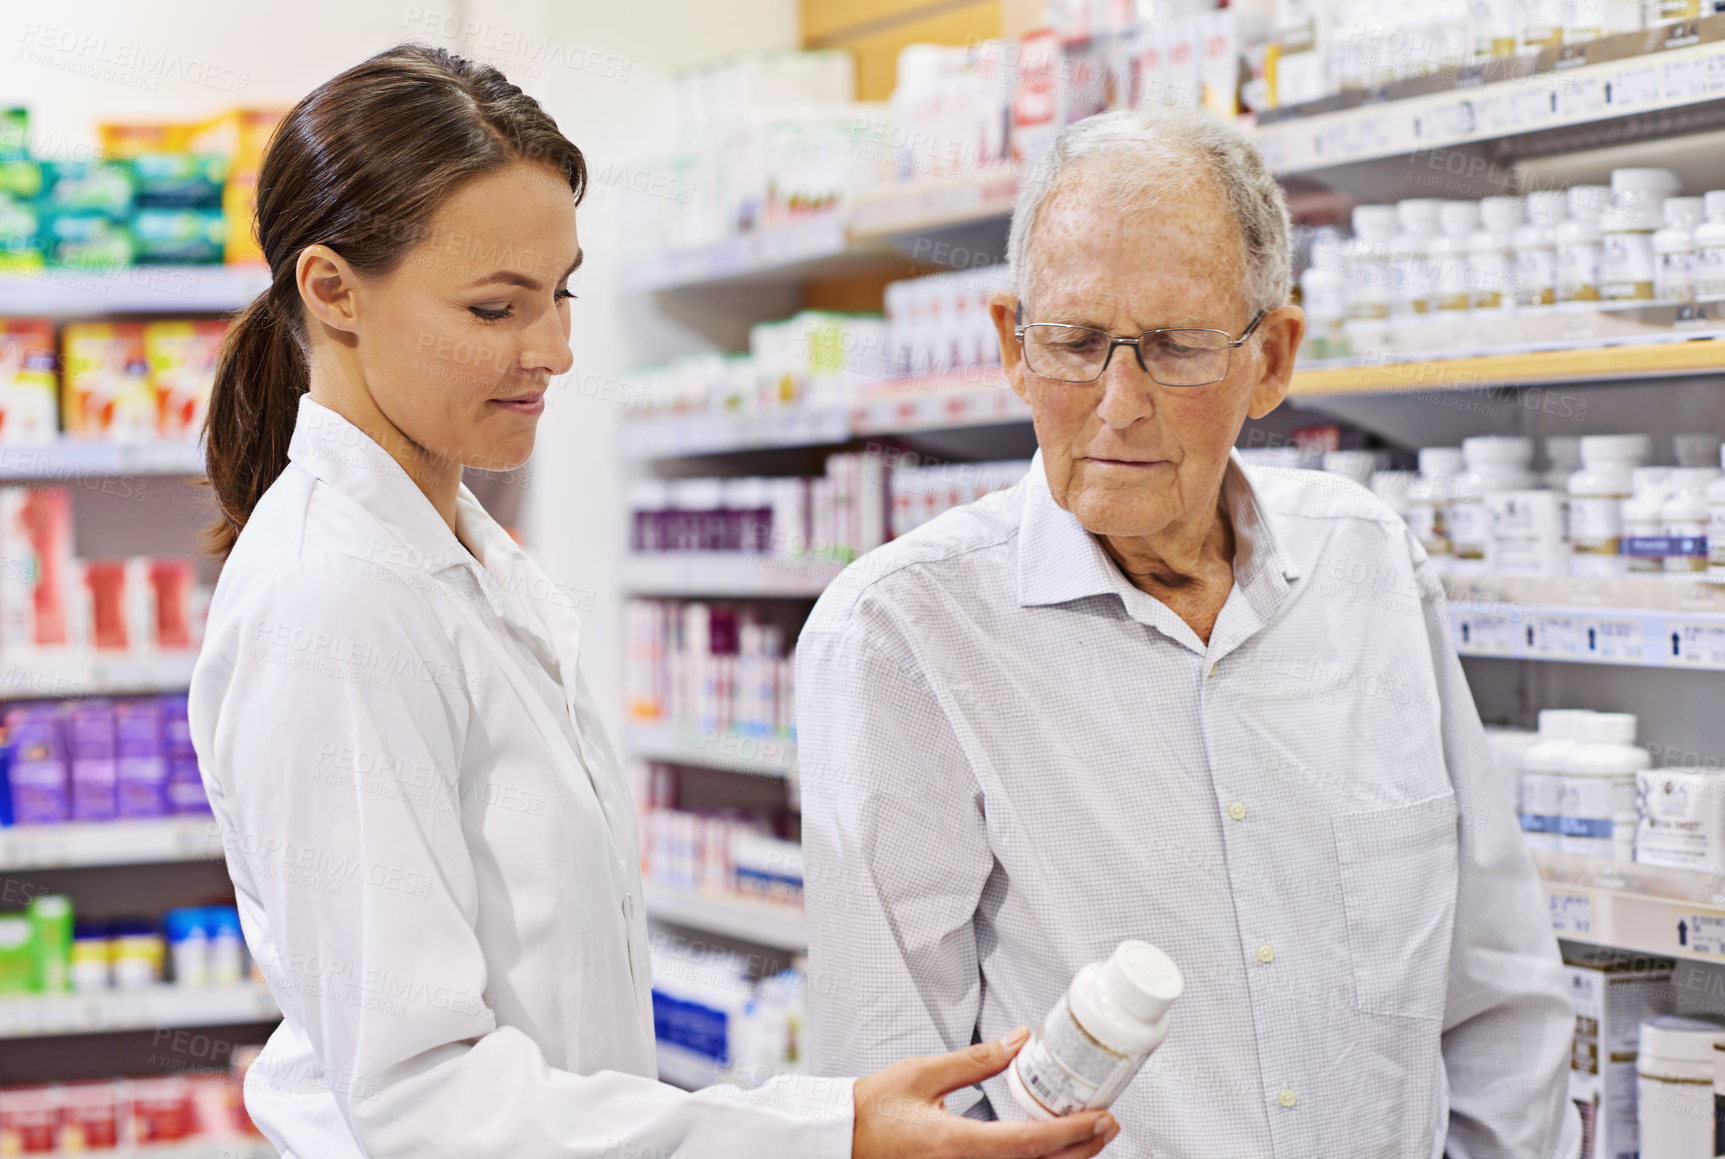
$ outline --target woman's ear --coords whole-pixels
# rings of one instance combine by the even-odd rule
[[[344,258],[325,245],[314,244],[301,251],[296,264],[296,281],[302,302],[313,320],[332,330],[345,333],[355,332],[359,321],[358,278]]]

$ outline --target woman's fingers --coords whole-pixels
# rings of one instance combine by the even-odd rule
[[[951,1125],[955,1149],[953,1153],[959,1159],[1037,1159],[1093,1155],[1119,1132],[1118,1124],[1108,1112],[1084,1112],[1058,1119],[1015,1123],[987,1122],[956,1118]]]
[[[932,1099],[940,1099],[950,1092],[974,1085],[1002,1071],[1029,1037],[1028,1029],[1020,1028],[999,1040],[975,1044],[957,1051],[916,1059],[917,1066],[911,1089],[916,1094]]]

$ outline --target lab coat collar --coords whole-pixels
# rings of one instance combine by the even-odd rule
[[[568,677],[578,655],[581,623],[576,611],[576,592],[551,582],[463,484],[458,491],[457,516],[460,539],[402,467],[384,448],[343,416],[302,394],[288,458],[334,489],[356,501],[383,524],[389,534],[362,548],[370,559],[393,568],[426,573],[464,598],[484,600],[499,617],[546,641]],[[477,557],[462,544],[471,544]]]
[[[1018,596],[1021,607],[1052,605],[1096,595],[1117,594],[1137,619],[1143,601],[1152,599],[1129,582],[1096,538],[1080,524],[1075,515],[1059,506],[1052,496],[1039,449],[1023,484],[1025,492],[1018,537]],[[1288,589],[1285,581],[1298,576],[1298,566],[1287,557],[1237,455],[1231,452],[1222,487],[1222,499],[1231,516],[1235,538],[1234,581],[1261,617],[1266,619]]]

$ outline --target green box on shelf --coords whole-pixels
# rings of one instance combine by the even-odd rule
[[[97,161],[42,161],[42,196],[45,210],[56,213],[100,213],[116,220],[124,219],[134,209],[135,179],[130,162],[125,160],[101,160]]]
[[[136,246],[131,230],[125,223],[113,220],[104,214],[79,212],[44,214],[38,236],[38,243],[48,264],[52,266],[97,271],[123,268],[133,264]]]
[[[40,227],[40,215],[32,203],[0,193],[0,251],[11,251],[26,248],[35,248]]]
[[[0,193],[24,200],[34,200],[40,195],[43,187],[43,171],[41,162],[27,158],[0,158]]]
[[[136,203],[139,208],[172,209],[220,208],[230,168],[228,157],[218,154],[167,153],[141,153],[132,158]]]
[[[26,911],[31,928],[30,937],[34,964],[31,984],[35,990],[45,992],[65,992],[71,990],[70,965],[74,923],[72,902],[68,896],[60,894],[38,894],[31,898]]]
[[[24,913],[0,914],[0,994],[32,993],[34,987],[35,957],[33,948],[31,922]]]
[[[223,260],[227,231],[225,214],[219,209],[140,209],[134,214],[131,224],[136,247],[135,262],[147,265],[199,264],[220,264]]]
[[[29,121],[28,109],[20,107],[15,108],[0,108],[0,160],[20,159],[26,156]]]

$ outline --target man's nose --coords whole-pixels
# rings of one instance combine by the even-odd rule
[[[1117,347],[1100,381],[1102,393],[1097,405],[1097,415],[1110,427],[1121,429],[1154,415],[1154,382],[1140,365],[1136,347]]]

